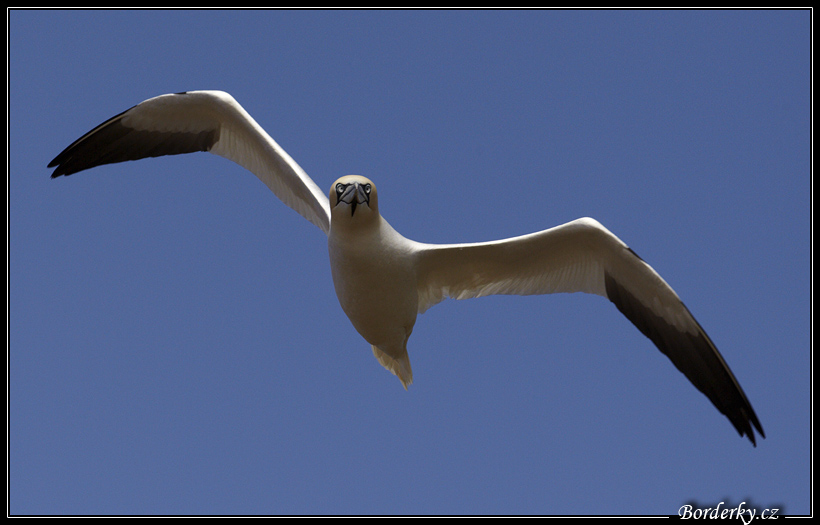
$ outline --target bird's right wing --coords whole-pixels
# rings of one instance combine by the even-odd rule
[[[327,196],[299,166],[229,94],[218,91],[194,91],[183,93],[163,95],[145,101],[99,125],[73,143],[50,162],[49,167],[56,167],[51,178],[71,174],[100,165],[150,157],[205,151],[219,155],[237,163],[255,174],[286,204],[325,232],[329,232],[330,212]]]
[[[417,265],[419,311],[423,311],[446,298],[463,299],[496,294],[524,295],[581,292],[599,295],[607,298],[672,361],[675,366],[730,420],[741,436],[745,435],[755,444],[754,428],[763,436],[763,430],[753,409],[736,379],[713,343],[671,287],[624,243],[595,220],[586,218],[529,235],[483,243],[444,245],[417,244],[414,249]]]

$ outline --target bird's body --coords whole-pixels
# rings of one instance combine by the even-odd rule
[[[405,388],[413,381],[406,345],[415,323],[418,310],[417,278],[415,270],[414,244],[395,231],[378,213],[373,207],[359,205],[353,215],[343,203],[332,209],[331,228],[328,238],[329,257],[335,290],[342,308],[359,334],[372,345],[374,354],[385,367],[398,376]],[[346,177],[336,182],[349,181],[354,184],[373,184],[362,177]],[[374,192],[370,198],[372,205],[376,202]],[[335,197],[331,191],[331,203]]]
[[[579,219],[560,226],[518,237],[481,243],[441,245],[425,244],[404,238],[380,214],[376,184],[364,177],[350,174],[335,181],[327,198],[310,178],[231,96],[223,92],[205,91],[165,95],[148,100],[108,120],[74,142],[48,165],[56,168],[52,176],[69,175],[98,165],[155,156],[206,150],[225,157],[252,171],[284,202],[326,233],[334,288],[341,307],[382,365],[400,378],[405,388],[413,381],[407,346],[418,314],[446,298],[463,299],[495,294],[531,295],[564,292],[583,292],[606,297],[671,360],[674,365],[728,418],[740,434],[755,443],[755,430],[764,435],[759,421],[735,377],[708,336],[668,284],[629,247],[594,219]]]

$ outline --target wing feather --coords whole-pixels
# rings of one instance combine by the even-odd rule
[[[78,139],[51,161],[47,167],[55,167],[52,177],[66,176],[101,165],[145,158],[205,151],[219,155],[239,164],[255,174],[287,205],[295,210],[327,234],[330,222],[328,197],[299,166],[229,94],[217,91],[194,91],[160,96],[145,101],[107,120]]]
[[[417,250],[419,310],[423,311],[446,298],[463,299],[495,294],[523,295],[583,292],[606,297],[671,360],[674,365],[728,418],[741,436],[745,435],[755,444],[754,428],[765,437],[759,421],[744,392],[712,341],[669,285],[624,243],[595,220],[584,218],[541,232],[494,242],[448,245],[420,245]]]

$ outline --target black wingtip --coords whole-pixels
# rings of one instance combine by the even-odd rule
[[[59,154],[47,166],[56,168],[51,175],[52,179],[69,175],[103,165],[136,160],[151,157],[209,151],[219,139],[220,129],[215,122],[211,128],[205,128],[188,132],[163,131],[159,125],[159,129],[136,129],[123,124],[123,117],[140,105],[137,105],[107,120],[75,141]]]
[[[51,174],[49,178],[54,179],[67,174],[62,171],[59,166],[55,161],[53,161],[46,167],[49,168],[53,168],[56,166],[57,168]]]
[[[761,438],[765,439],[766,437],[765,433],[762,428],[762,426],[753,410],[748,419],[749,419],[754,427],[757,431]],[[747,436],[756,448],[756,443],[755,434],[754,430],[750,427],[747,432]]]
[[[761,425],[750,403],[735,377],[713,343],[693,317],[692,319],[700,331],[695,335],[680,331],[644,305],[609,274],[605,272],[605,284],[607,296],[623,314],[669,358],[678,370],[682,372],[696,388],[706,395],[715,407],[728,418],[741,437],[746,436],[756,448],[755,429],[765,438]],[[688,311],[681,302],[681,307]]]
[[[57,178],[61,176],[68,176],[75,172],[67,169],[64,163],[63,159],[61,159],[61,154],[51,161],[47,166],[47,168],[57,168],[51,173],[50,178],[53,179]]]
[[[50,162],[47,167],[48,168],[56,168],[51,174],[49,178],[54,179],[64,174],[60,168],[59,164],[56,158]]]

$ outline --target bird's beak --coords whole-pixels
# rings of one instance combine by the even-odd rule
[[[362,204],[369,204],[369,194],[366,193],[364,187],[357,182],[352,183],[347,185],[342,194],[338,198],[338,202],[344,202],[351,206],[351,216],[354,215],[357,205]]]

